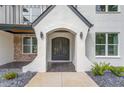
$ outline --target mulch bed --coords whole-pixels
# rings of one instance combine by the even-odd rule
[[[99,86],[102,87],[124,87],[124,77],[118,77],[113,74],[110,72],[105,72],[104,76],[95,76],[91,73],[93,72],[88,71],[90,72],[86,72]]]
[[[0,76],[1,76],[6,73],[10,72],[14,72],[18,73],[18,75],[15,79],[7,80],[4,79],[0,77],[0,87],[24,87],[31,79],[36,73],[37,72],[28,72],[24,73],[17,70],[11,70],[13,71],[6,69],[0,69]]]

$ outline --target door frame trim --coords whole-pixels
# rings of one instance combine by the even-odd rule
[[[69,32],[60,32],[62,33],[58,32],[54,32],[48,36],[48,40],[47,44],[49,44],[48,50],[49,52],[48,53],[48,57],[46,58],[48,58],[47,62],[56,62],[56,61],[60,62],[64,61],[62,62],[73,62],[73,56],[72,58],[73,54],[74,53],[76,52],[73,52],[72,47],[73,49],[73,45],[72,44],[76,45],[75,44],[75,42],[73,43],[73,39],[75,39],[73,35],[74,34],[72,34]],[[69,50],[70,48],[69,55],[69,60],[52,60],[52,56],[51,58],[52,54],[51,56],[52,52],[51,54],[52,44],[52,39],[56,38],[57,37],[61,37],[68,38],[70,43]]]

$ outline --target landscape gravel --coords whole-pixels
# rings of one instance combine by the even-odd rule
[[[11,69],[0,69],[0,87],[24,87],[29,81],[36,73],[37,72],[28,72],[24,73],[17,69],[14,70],[14,69],[9,70]],[[4,74],[10,72],[14,72],[18,73],[18,75],[15,79],[7,80],[6,80],[3,78],[2,77],[3,73]]]
[[[85,72],[100,86],[101,87],[124,87],[124,77],[118,77],[113,74],[110,72],[104,72],[106,73],[102,76],[95,76],[91,73],[93,72]]]

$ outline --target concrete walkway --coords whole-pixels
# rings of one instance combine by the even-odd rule
[[[48,72],[46,73],[37,73],[29,82],[26,86],[27,87],[96,87],[98,86],[87,74],[83,72],[84,73],[72,72]]]

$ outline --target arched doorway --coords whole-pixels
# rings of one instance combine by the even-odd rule
[[[70,58],[69,54],[70,48],[69,50],[70,43],[69,39],[64,37],[57,37],[53,39],[52,40],[52,60],[69,60],[69,56]]]
[[[61,30],[57,30],[59,31],[55,31],[51,33],[48,33],[47,36],[47,47],[46,51],[47,61],[47,71],[50,72],[75,72],[75,34],[71,33],[72,32]]]

